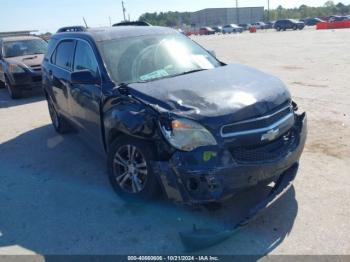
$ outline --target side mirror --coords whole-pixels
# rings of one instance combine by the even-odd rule
[[[213,50],[208,50],[209,53],[216,58],[217,56],[216,57],[216,52]]]
[[[71,83],[74,84],[100,84],[100,80],[98,76],[97,78],[90,70],[83,70],[79,71],[73,72],[71,74]]]

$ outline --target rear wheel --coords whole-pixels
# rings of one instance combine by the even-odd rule
[[[277,26],[276,29],[277,31],[281,31],[281,27]]]
[[[156,198],[160,193],[160,187],[151,166],[151,161],[155,159],[155,154],[150,145],[143,141],[127,137],[123,137],[118,139],[112,144],[111,149],[108,155],[108,163],[109,176],[112,187],[119,196],[126,200],[133,200],[137,199],[150,200]]]
[[[48,107],[50,116],[53,126],[57,133],[62,134],[68,133],[71,129],[71,128],[68,122],[61,116],[59,114],[55,108],[55,107],[51,99],[47,96]]]
[[[8,92],[11,99],[19,99],[21,97],[21,93],[20,90],[11,84],[8,78],[7,77],[6,75],[5,77],[5,86]]]
[[[293,30],[297,30],[298,28],[295,24],[293,27]]]

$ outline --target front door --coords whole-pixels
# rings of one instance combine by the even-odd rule
[[[88,139],[90,144],[92,143],[100,149],[103,147],[102,138],[100,109],[101,97],[102,93],[100,84],[70,84],[70,97],[69,103],[70,113],[73,119],[73,120],[82,132],[84,137]],[[73,71],[76,72],[82,70],[89,70],[97,79],[101,79],[100,76],[99,69],[95,54],[92,48],[88,42],[81,40],[77,40],[76,50],[74,56]]]

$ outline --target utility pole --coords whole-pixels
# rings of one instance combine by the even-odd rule
[[[268,15],[267,19],[268,21],[266,22],[270,22],[270,0],[266,0],[268,1],[268,8],[267,17]]]
[[[124,21],[126,21],[126,10],[124,5],[124,1],[122,1],[122,7],[123,13]]]
[[[240,23],[239,14],[240,16],[239,11],[239,7],[238,0],[236,0],[236,11],[237,21],[237,25]]]

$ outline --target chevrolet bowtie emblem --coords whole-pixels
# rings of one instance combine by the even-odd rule
[[[261,141],[272,141],[276,139],[279,135],[280,134],[280,130],[278,129],[274,129],[269,131],[265,134],[263,136],[262,134]]]

